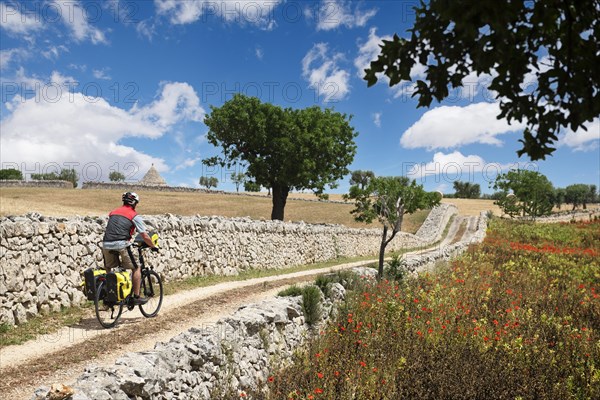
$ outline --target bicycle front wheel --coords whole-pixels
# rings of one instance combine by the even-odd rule
[[[155,271],[147,270],[142,273],[141,289],[140,290],[142,295],[149,300],[144,304],[139,306],[141,313],[147,318],[156,316],[162,304],[163,296],[163,285],[160,276]]]
[[[106,291],[106,282],[103,281],[98,284],[95,295],[95,310],[97,318],[101,325],[105,328],[109,328],[114,327],[123,312],[123,304],[120,302],[111,302],[105,301]]]

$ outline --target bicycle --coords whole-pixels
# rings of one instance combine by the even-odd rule
[[[140,294],[148,299],[146,303],[138,306],[143,316],[147,318],[155,317],[158,313],[161,307],[163,299],[163,286],[162,281],[158,273],[146,265],[143,255],[143,250],[149,247],[142,241],[135,239],[134,244],[138,251],[139,267],[141,270],[141,275]],[[106,273],[95,276],[95,286],[94,303],[96,316],[100,324],[105,328],[110,328],[115,326],[122,314],[125,307],[130,311],[135,308],[133,301],[133,289],[124,299],[115,301],[107,299],[108,288],[106,278]],[[158,239],[156,235],[153,239],[156,243]]]

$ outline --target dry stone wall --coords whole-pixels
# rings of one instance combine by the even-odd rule
[[[301,297],[276,297],[242,307],[232,315],[221,319],[213,326],[202,328],[192,328],[164,343],[157,343],[154,350],[127,354],[120,358],[111,366],[91,366],[75,381],[73,400],[151,399],[156,400],[185,399],[215,399],[215,391],[228,389],[239,395],[253,389],[266,382],[270,372],[289,362],[294,352],[329,319],[345,296],[345,289],[339,284],[334,284],[331,298],[322,300],[322,316],[316,328],[307,326],[303,314]],[[48,387],[41,387],[35,391],[32,400],[49,400]]]
[[[217,275],[235,275],[247,269],[276,269],[324,261],[342,257],[373,255],[378,251],[381,233],[380,229],[352,229],[336,225],[316,225],[301,223],[285,223],[277,221],[258,221],[247,218],[236,218],[164,215],[145,217],[148,227],[160,233],[162,250],[159,254],[147,252],[146,259],[165,280],[175,280],[194,276]],[[79,288],[82,271],[89,267],[102,265],[102,255],[98,245],[102,238],[107,221],[107,217],[48,218],[35,213],[25,216],[0,218],[0,323],[19,324],[38,314],[80,304],[85,300]],[[448,205],[442,205],[431,212],[422,229],[415,235],[401,233],[388,245],[389,250],[426,246],[434,241],[455,209]]]

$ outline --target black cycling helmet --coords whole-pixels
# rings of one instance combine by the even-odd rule
[[[139,197],[136,193],[132,192],[127,192],[122,195],[122,200],[124,204],[133,206],[134,207],[138,204],[140,199]]]

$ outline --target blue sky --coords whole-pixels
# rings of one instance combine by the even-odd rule
[[[0,0],[0,44],[2,134],[0,138],[2,168],[17,168],[28,174],[74,166],[83,180],[106,180],[110,170],[124,173],[129,181],[139,180],[153,163],[170,185],[197,187],[200,175],[214,175],[220,180],[219,189],[235,190],[228,177],[232,171],[206,170],[200,160],[219,153],[205,138],[208,128],[202,123],[211,106],[219,106],[239,92],[285,107],[299,108],[317,105],[353,115],[352,124],[360,134],[357,138],[358,151],[350,169],[370,169],[378,175],[410,175],[429,189],[452,193],[452,182],[457,179],[481,184],[483,192],[491,193],[488,183],[498,173],[518,164],[541,171],[557,186],[579,183],[600,185],[600,124],[597,118],[588,125],[588,131],[562,131],[557,151],[546,160],[534,163],[516,156],[523,126],[496,119],[498,106],[487,87],[490,76],[468,76],[463,89],[454,91],[451,98],[428,109],[416,109],[416,101],[411,98],[412,82],[389,88],[384,79],[370,89],[362,78],[362,70],[377,56],[379,42],[395,33],[404,37],[413,20],[416,1],[258,1],[242,0],[220,1],[105,1],[51,0],[23,2]],[[346,177],[333,192],[345,192],[349,185]],[[412,75],[422,78],[425,68],[416,65]],[[535,83],[533,71],[527,79]]]

